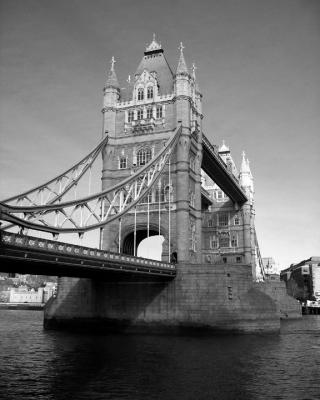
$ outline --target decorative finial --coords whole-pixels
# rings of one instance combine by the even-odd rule
[[[127,80],[128,84],[132,83],[131,82],[131,77],[129,74]]]
[[[156,39],[156,35],[157,34],[153,33],[153,40],[155,43]]]
[[[114,57],[113,55],[112,58],[110,62],[111,62],[111,71],[114,71],[114,65],[116,62],[115,58]]]
[[[182,42],[180,42],[180,44],[179,48],[181,55],[183,53],[183,49],[186,47],[184,47]]]
[[[242,157],[245,158],[245,151],[242,152]]]

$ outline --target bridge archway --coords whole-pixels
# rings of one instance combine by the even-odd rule
[[[148,229],[144,226],[137,226],[136,233],[136,252],[134,252],[134,231],[133,227],[131,228],[124,234],[122,242],[122,253],[130,255],[134,255],[134,253],[138,253],[137,251],[139,246],[144,240],[148,238]],[[167,235],[165,230],[160,230],[161,234],[159,235],[159,228],[154,226],[149,226],[149,237],[160,236],[163,238],[162,245],[165,241]],[[162,256],[164,249],[162,247]]]

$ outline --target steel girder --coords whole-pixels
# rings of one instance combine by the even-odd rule
[[[48,187],[49,183],[56,183],[65,175],[63,174],[47,183],[27,192],[0,203],[0,219],[25,228],[48,232],[53,234],[68,233],[75,233],[82,234],[88,231],[103,227],[112,221],[119,218],[137,205],[149,192],[159,179],[177,143],[181,130],[181,125],[175,131],[164,147],[155,157],[129,177],[105,191],[83,198],[66,202],[60,202],[63,196],[73,183],[69,183],[61,193],[49,190],[49,194],[52,193],[56,196],[45,204],[34,204],[27,206],[15,206],[10,203],[19,199],[28,199],[31,193],[38,193]],[[95,150],[100,152],[107,141],[106,138]],[[98,157],[95,152],[90,159]],[[84,172],[79,174],[78,181]],[[74,171],[71,168],[68,172]]]

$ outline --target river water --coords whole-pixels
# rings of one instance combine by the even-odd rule
[[[44,331],[42,327],[42,311],[24,311],[0,310],[0,399],[28,400],[32,399],[91,400],[121,399],[140,400],[147,399],[198,400],[217,399],[221,400],[280,399],[300,400],[307,399],[320,399],[320,316],[304,316],[302,320],[283,321],[280,336],[236,335],[192,337],[184,336],[94,335],[52,331]]]

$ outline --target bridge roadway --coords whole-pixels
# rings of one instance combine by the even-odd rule
[[[157,261],[129,255],[116,253],[60,242],[7,232],[0,230],[0,271],[10,273],[33,274],[55,276],[81,277],[86,278],[101,279],[107,281],[159,281],[170,280],[174,278],[176,274],[176,265],[161,261]]]

